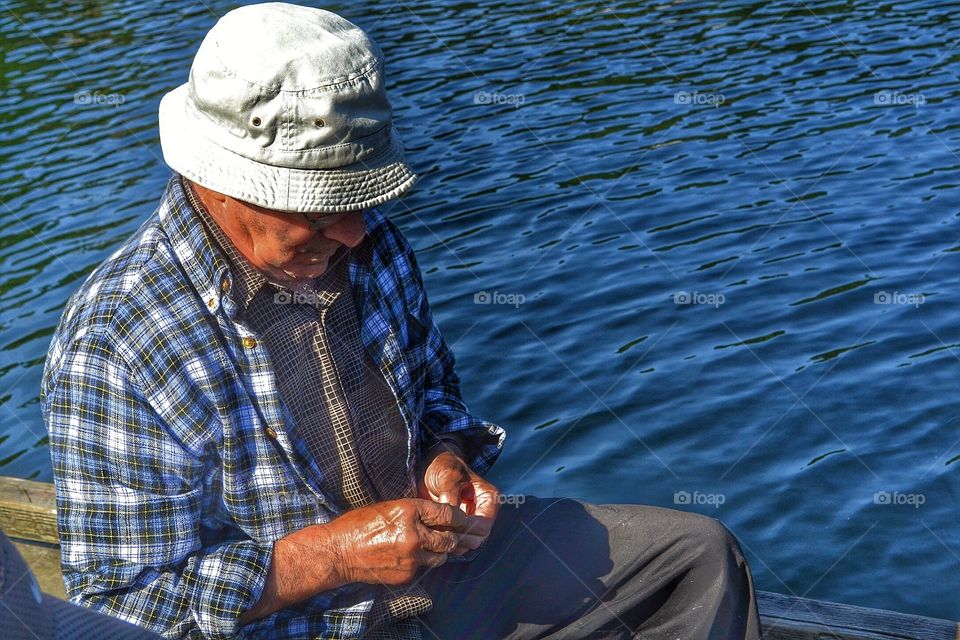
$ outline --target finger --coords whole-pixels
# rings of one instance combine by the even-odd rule
[[[445,491],[440,493],[436,501],[442,504],[448,504],[455,507],[460,507],[459,491]]]
[[[492,521],[496,518],[500,504],[495,500],[490,500],[478,499],[476,503],[474,512],[475,516],[483,517]]]
[[[423,550],[417,551],[417,561],[420,566],[435,568],[444,564],[448,557],[448,553],[439,553]]]
[[[420,522],[429,527],[440,530],[457,531],[464,531],[467,526],[467,516],[459,509],[446,504],[442,504],[434,502],[420,500],[418,503]]]
[[[458,548],[464,548],[468,550],[478,549],[482,543],[483,543],[487,536],[481,535],[465,534],[461,534]]]
[[[456,506],[460,504],[462,491],[465,485],[468,485],[470,478],[468,470],[461,460],[454,457],[440,455],[432,462],[424,475],[423,481],[428,491],[439,502]]]
[[[484,482],[475,486],[476,497],[474,514],[494,519],[499,511],[500,502],[500,493],[493,485]]]
[[[460,474],[442,472],[439,476],[432,491],[437,497],[436,501],[442,504],[449,504],[455,507],[460,506],[461,502],[460,496],[463,491],[465,486],[469,486]]]
[[[494,519],[485,516],[475,515],[467,516],[467,525],[461,535],[475,535],[483,537],[487,537],[490,533],[493,527]]]
[[[468,534],[460,534],[460,540],[457,546],[450,554],[460,556],[477,549],[482,545],[487,538],[487,536]]]
[[[419,526],[420,546],[422,550],[430,551],[436,553],[448,553],[454,550],[459,542],[459,535],[449,531],[438,531],[421,525]]]

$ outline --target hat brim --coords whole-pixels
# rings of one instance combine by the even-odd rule
[[[337,213],[364,210],[384,203],[403,194],[416,182],[417,176],[404,160],[404,150],[398,132],[391,126],[390,144],[373,156],[343,168],[307,170],[268,165],[243,157],[214,143],[204,136],[186,108],[187,88],[185,83],[164,96],[160,103],[159,120],[161,146],[165,162],[174,170],[200,185],[240,200],[278,211],[305,213],[311,212]]]

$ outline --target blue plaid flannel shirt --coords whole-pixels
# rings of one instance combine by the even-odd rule
[[[42,411],[48,427],[56,491],[64,577],[71,600],[175,638],[352,638],[364,634],[376,587],[348,584],[239,628],[237,618],[260,598],[275,540],[306,526],[327,522],[341,513],[325,496],[323,478],[305,443],[288,427],[293,421],[281,401],[269,360],[257,337],[236,320],[238,305],[231,297],[231,275],[224,257],[212,247],[176,176],[172,178],[157,210],[125,244],[96,269],[68,303],[49,350],[41,390]],[[362,321],[361,339],[396,395],[408,432],[408,471],[412,482],[420,451],[441,434],[458,431],[468,443],[468,463],[483,474],[502,450],[503,430],[470,414],[461,399],[453,358],[432,318],[413,251],[399,230],[376,209],[366,212],[367,239],[351,252],[349,276]]]

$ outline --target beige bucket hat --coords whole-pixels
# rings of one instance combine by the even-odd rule
[[[292,212],[344,212],[368,209],[400,195],[412,186],[417,177],[404,160],[403,146],[392,122],[392,109],[384,88],[382,51],[362,30],[340,16],[324,10],[282,3],[265,3],[238,8],[224,15],[205,36],[193,61],[188,82],[162,97],[158,119],[164,160],[174,170],[200,185],[243,201],[274,210]]]

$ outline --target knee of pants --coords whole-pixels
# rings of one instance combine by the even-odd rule
[[[688,514],[688,519],[684,524],[689,546],[695,557],[694,563],[716,565],[721,569],[731,569],[742,561],[742,552],[738,542],[733,534],[717,519],[696,514]]]

